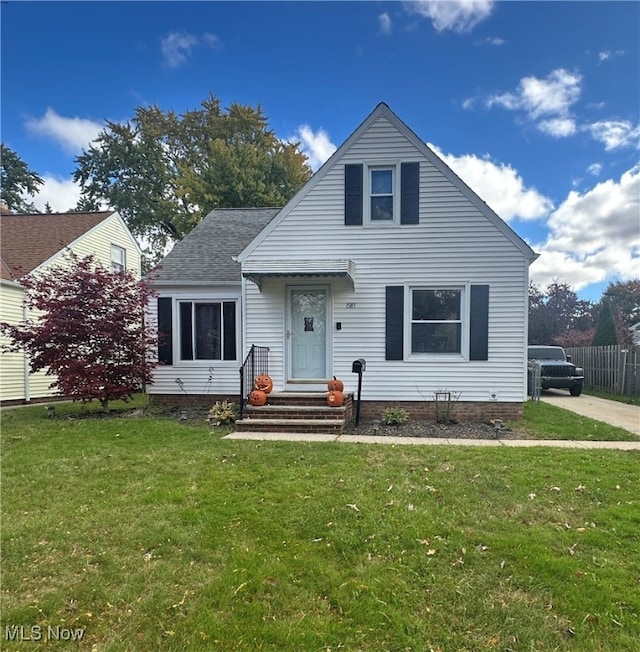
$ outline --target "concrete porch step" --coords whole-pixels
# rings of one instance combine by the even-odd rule
[[[236,421],[236,426],[239,431],[247,431],[296,432],[340,435],[344,427],[344,419],[298,419],[276,418],[244,418]]]

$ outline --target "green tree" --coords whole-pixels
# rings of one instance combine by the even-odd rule
[[[597,318],[595,332],[592,343],[593,346],[599,346],[616,345],[618,341],[616,325],[610,299],[604,298],[600,303],[600,307]]]
[[[556,344],[564,346],[569,346],[576,342],[590,341],[593,327],[593,306],[591,302],[579,299],[569,284],[562,283],[556,279],[543,291],[532,283],[529,288],[529,323],[528,340],[529,344]]]
[[[136,108],[134,119],[124,124],[110,122],[89,148],[78,157],[74,180],[80,183],[83,201],[87,206],[102,201],[119,212],[135,235],[149,242],[153,259],[161,256],[165,246],[186,234],[212,209],[222,207],[259,207],[284,205],[310,177],[311,171],[298,144],[277,140],[261,109],[233,103],[224,113],[218,99],[211,95],[198,108],[179,115],[172,111],[165,112],[156,106]]]
[[[32,201],[28,201],[28,197],[33,197],[43,183],[43,179],[35,172],[30,169],[17,153],[0,143],[0,198],[13,212],[22,213],[38,212]]]
[[[628,327],[640,322],[640,279],[632,279],[625,282],[614,282],[610,283],[603,293],[603,297],[609,299],[620,312],[620,316],[625,326]]]

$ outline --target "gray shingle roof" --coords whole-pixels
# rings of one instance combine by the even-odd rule
[[[238,255],[271,220],[282,209],[278,208],[238,208],[234,209],[214,209],[162,259],[150,276],[154,282],[237,282],[241,280],[240,264],[233,261],[232,257]]]

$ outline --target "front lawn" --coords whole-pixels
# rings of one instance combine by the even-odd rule
[[[638,437],[627,430],[577,414],[542,401],[538,402],[530,400],[524,404],[524,421],[512,424],[515,429],[523,434],[521,438],[598,441],[638,441]]]
[[[640,511],[638,484],[640,453],[582,449],[379,446],[224,440],[206,424],[159,417],[80,418],[77,406],[59,404],[56,419],[48,420],[42,405],[2,412],[2,650],[23,651],[49,649],[105,651],[208,650],[338,651],[523,651],[635,652],[640,636]]]

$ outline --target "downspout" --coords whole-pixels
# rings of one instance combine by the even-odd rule
[[[23,350],[23,370],[25,402],[30,402],[30,382],[29,365],[28,354],[25,347]],[[27,309],[25,303],[23,299],[22,311],[23,322],[26,322],[27,318]]]

